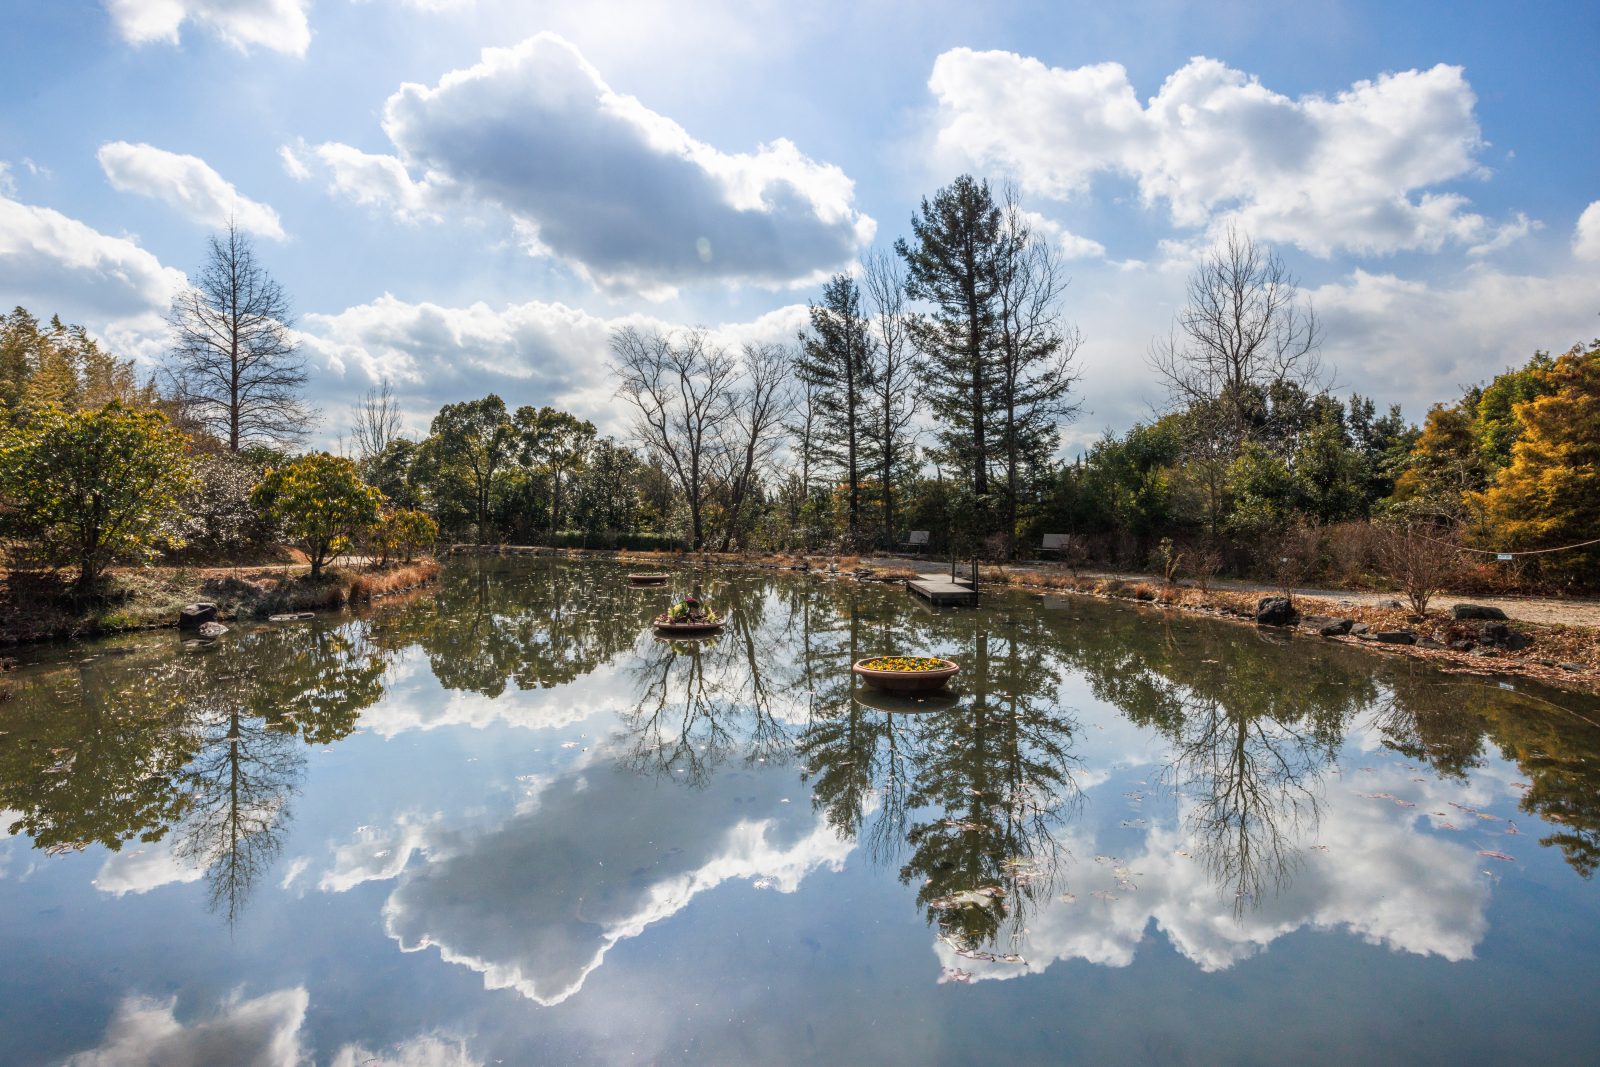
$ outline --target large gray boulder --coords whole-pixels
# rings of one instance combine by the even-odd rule
[[[1261,598],[1258,602],[1255,619],[1258,624],[1277,626],[1292,626],[1300,619],[1289,598],[1281,596],[1268,596]]]
[[[217,604],[210,602],[198,602],[181,608],[178,623],[180,630],[197,630],[206,623],[215,622],[218,613]]]
[[[1491,606],[1466,603],[1453,604],[1450,610],[1452,619],[1459,621],[1474,621],[1478,620],[1505,621],[1508,617],[1502,609]]]

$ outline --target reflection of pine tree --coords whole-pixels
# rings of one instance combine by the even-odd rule
[[[1072,776],[1075,721],[1056,703],[1057,676],[1046,654],[1046,644],[1020,632],[1014,620],[1006,620],[998,634],[992,634],[975,618],[973,634],[960,654],[963,687],[972,694],[953,708],[920,716],[916,760],[919,770],[908,804],[930,813],[906,835],[913,854],[900,871],[902,882],[922,881],[916,899],[958,944],[969,948],[996,943],[1008,918],[1014,938],[1019,934],[1030,905],[1052,892],[1060,857],[1055,830],[1079,795]],[[1004,891],[987,905],[937,906],[954,895],[993,888]]]

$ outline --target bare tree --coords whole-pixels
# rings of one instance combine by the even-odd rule
[[[1071,389],[1078,379],[1076,357],[1082,339],[1075,325],[1063,320],[1061,301],[1069,282],[1050,243],[1030,225],[1015,185],[1004,188],[1000,251],[995,260],[999,336],[995,372],[997,441],[1005,463],[1005,532],[1008,552],[1016,537],[1023,473],[1045,465],[1057,446],[1059,424],[1076,416],[1078,405],[1071,400]]]
[[[780,443],[781,416],[790,403],[789,353],[780,345],[755,343],[744,345],[742,353],[742,383],[730,407],[727,447],[721,451],[723,470],[721,480],[728,490],[728,513],[721,544],[722,551],[728,551],[734,541],[741,540],[748,502],[754,494],[761,471],[769,465]]]
[[[876,251],[864,260],[864,284],[869,300],[870,328],[875,341],[874,354],[876,364],[870,381],[869,428],[870,450],[878,467],[881,484],[883,519],[883,543],[886,548],[894,546],[895,479],[915,463],[915,438],[911,425],[922,404],[918,386],[922,376],[920,353],[912,342],[910,314],[906,306],[905,277],[900,258]]]
[[[381,454],[401,433],[401,412],[390,380],[384,376],[379,385],[366,391],[352,409],[351,439],[357,453],[356,459],[363,464]]]
[[[176,296],[168,318],[175,341],[164,370],[171,389],[191,418],[227,444],[231,453],[251,444],[287,446],[303,438],[315,416],[300,397],[307,380],[306,364],[290,331],[292,321],[288,301],[281,287],[256,262],[251,240],[231,223],[225,233],[208,238],[208,258],[194,285]]]
[[[1187,283],[1188,306],[1177,317],[1177,330],[1154,346],[1150,362],[1167,385],[1171,399],[1179,406],[1218,405],[1235,443],[1249,439],[1252,394],[1288,381],[1317,392],[1323,377],[1318,353],[1323,335],[1310,302],[1301,298],[1296,280],[1275,253],[1231,226],[1218,245],[1209,251]]]
[[[722,449],[739,373],[737,361],[722,347],[713,343],[704,330],[690,330],[677,335],[640,331],[630,326],[614,332],[610,340],[619,395],[635,406],[634,435],[644,448],[662,461],[683,494],[691,516],[691,547],[697,551],[704,547],[703,511],[718,452]]]

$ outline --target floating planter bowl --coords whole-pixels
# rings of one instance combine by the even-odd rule
[[[670,622],[663,616],[658,616],[653,625],[657,634],[664,636],[682,636],[686,637],[703,636],[719,633],[725,628],[725,621],[719,620],[714,622],[700,621]]]
[[[666,584],[670,577],[669,573],[628,573],[627,578],[630,584],[637,586],[657,586]]]
[[[961,670],[954,661],[938,657],[880,656],[859,660],[852,666],[852,673],[860,677],[871,687],[892,693],[926,693],[941,689]]]

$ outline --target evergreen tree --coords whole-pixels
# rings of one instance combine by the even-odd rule
[[[965,174],[921,204],[920,214],[912,219],[913,241],[898,240],[895,247],[907,266],[907,295],[932,304],[932,312],[912,319],[912,337],[926,357],[929,400],[938,425],[941,459],[962,472],[982,505],[990,490],[991,439],[996,351],[1000,343],[997,258],[1002,254],[1002,214],[986,183]]]
[[[874,375],[873,344],[863,312],[859,287],[851,276],[838,273],[824,287],[821,303],[810,305],[811,332],[800,334],[801,347],[795,372],[802,382],[816,389],[814,398],[820,418],[820,455],[843,476],[847,499],[847,536],[851,547],[861,542],[861,480],[867,456],[868,432],[868,407]]]

